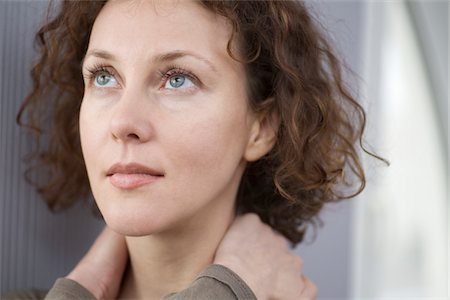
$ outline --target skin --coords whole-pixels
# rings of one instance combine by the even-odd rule
[[[239,275],[249,286],[259,300],[277,299],[290,300],[307,300],[316,299],[317,289],[309,279],[302,275],[303,263],[301,259],[288,250],[286,239],[277,234],[266,225],[262,223],[256,214],[246,214],[236,218],[220,244],[214,259],[214,264],[221,264],[229,268]],[[116,299],[122,277],[128,257],[126,244],[124,236],[116,233],[106,226],[89,251],[67,277],[78,282],[86,288],[98,299]]]
[[[130,259],[130,267],[125,275],[123,288],[120,292],[123,297],[158,299],[167,294],[187,287],[201,270],[213,261],[215,251],[234,217],[235,198],[241,177],[247,162],[260,158],[270,150],[275,140],[274,128],[264,116],[256,115],[248,108],[244,68],[227,54],[226,47],[232,27],[223,19],[205,10],[193,1],[109,1],[95,21],[83,67],[85,82],[85,92],[80,113],[80,132],[82,147],[93,194],[108,226],[116,232],[125,236]],[[108,175],[111,166],[115,164],[139,163],[164,174],[149,184],[133,188],[118,188]],[[170,82],[181,69],[189,74],[182,74],[183,85],[175,87]],[[122,175],[122,182],[133,182],[137,177]]]
[[[221,242],[215,256],[214,263],[223,265],[229,268],[239,275],[250,287],[254,292],[258,300],[259,299],[308,300],[315,299],[317,295],[317,288],[308,278],[303,275],[303,261],[289,250],[288,241],[282,236],[274,231],[267,225],[262,222],[256,214],[247,214],[242,216],[237,217]]]

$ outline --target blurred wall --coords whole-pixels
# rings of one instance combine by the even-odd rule
[[[448,19],[450,2],[439,0],[424,1],[371,1],[367,7],[367,30],[365,36],[364,96],[367,100],[369,119],[366,137],[376,152],[391,161],[389,168],[369,159],[364,161],[367,171],[368,185],[363,197],[355,203],[352,244],[355,248],[352,255],[353,275],[351,296],[356,299],[449,299],[448,246],[449,219],[448,174],[448,56],[449,26]]]

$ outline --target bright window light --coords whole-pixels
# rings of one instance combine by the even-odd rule
[[[379,47],[379,53],[369,58],[376,60],[368,63],[370,80],[367,97],[370,101],[369,118],[375,119],[369,134],[368,141],[376,140],[374,149],[392,163],[389,167],[373,167],[373,159],[366,164],[369,169],[369,180],[367,192],[358,200],[355,217],[355,241],[353,285],[353,299],[448,299],[449,278],[448,273],[448,204],[447,196],[448,170],[446,164],[444,142],[441,135],[435,107],[422,58],[405,3],[398,1],[382,1],[377,9],[377,22],[382,27],[372,25],[372,29],[379,30],[378,46],[372,41],[370,45]],[[370,34],[373,39],[378,34]],[[375,94],[370,93],[377,90]]]

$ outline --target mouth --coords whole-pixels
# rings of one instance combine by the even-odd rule
[[[116,187],[120,189],[130,190],[135,189],[142,186],[153,183],[159,180],[164,177],[164,173],[160,171],[155,170],[146,166],[135,163],[125,164],[118,163],[113,165],[107,172],[106,175],[109,179],[111,184]]]

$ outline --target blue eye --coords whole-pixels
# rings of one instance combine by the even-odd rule
[[[190,80],[188,76],[180,74],[178,74],[170,77],[166,82],[164,88],[169,89],[189,88],[194,86],[194,83]]]
[[[117,82],[113,75],[112,75],[107,72],[103,71],[96,74],[94,80],[95,86],[100,87],[113,87],[117,85]]]

